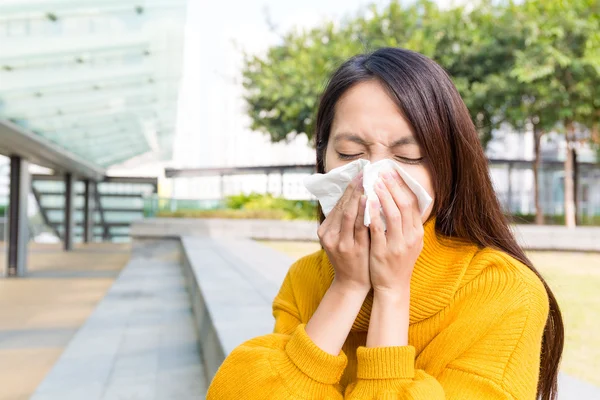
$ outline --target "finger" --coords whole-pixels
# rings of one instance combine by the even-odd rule
[[[359,173],[348,185],[345,190],[342,196],[333,209],[328,217],[330,220],[330,224],[328,228],[339,232],[341,229],[341,225],[343,213],[347,203],[350,199],[354,191],[358,186],[362,179],[362,173]]]
[[[375,190],[381,204],[387,225],[387,240],[395,242],[401,239],[403,235],[403,229],[402,225],[404,217],[396,205],[389,190],[383,182],[382,180],[378,179],[375,185]]]
[[[342,212],[341,224],[340,233],[340,240],[348,241],[348,243],[354,243],[354,227],[358,212],[359,212],[359,205],[363,192],[362,185],[358,184],[352,193],[351,197],[348,201],[344,206],[344,210]]]
[[[371,250],[379,253],[384,250],[387,244],[385,233],[382,220],[380,214],[380,210],[381,204],[377,199],[373,199],[373,200],[369,202],[371,218],[371,222],[369,226],[371,237]]]
[[[364,217],[367,197],[362,193],[359,204],[357,216],[355,221],[354,232],[354,237],[355,243],[360,245],[364,244],[368,242],[368,236],[369,228],[364,225]]]
[[[415,194],[410,189],[397,171],[391,171],[391,172],[383,174],[383,179],[391,194],[402,216],[402,229],[405,235],[412,231],[414,228],[414,217],[415,207],[418,211],[418,202]]]
[[[413,207],[413,223],[415,228],[419,228],[418,227],[423,225],[423,222],[421,218],[421,213],[419,208],[418,199],[416,201],[416,207]]]

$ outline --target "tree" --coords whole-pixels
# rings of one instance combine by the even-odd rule
[[[299,134],[306,134],[311,140],[313,134],[314,116],[319,96],[324,88],[326,79],[343,60],[360,51],[359,43],[354,44],[342,39],[338,28],[332,23],[328,23],[324,26],[305,31],[295,31],[285,34],[280,45],[272,47],[263,55],[245,55],[245,66],[243,72],[243,84],[246,90],[245,100],[248,107],[248,113],[252,120],[251,129],[267,133],[273,142],[288,140]]]
[[[530,0],[520,6],[516,15],[522,22],[525,47],[516,53],[516,61],[511,73],[521,83],[526,85],[526,93],[530,100],[524,99],[525,107],[537,121],[543,122],[543,126],[561,129],[565,133],[566,149],[564,168],[565,222],[568,227],[576,226],[575,191],[573,174],[574,168],[574,143],[578,124],[591,129],[597,117],[597,111],[600,107],[597,88],[600,71],[600,62],[598,42],[598,0],[550,0],[542,2]]]
[[[432,55],[435,45],[435,39],[430,35],[433,31],[424,27],[437,20],[438,8],[432,0],[419,0],[404,9],[397,0],[380,11],[375,5],[338,25],[331,22],[309,30],[296,30],[285,34],[280,45],[272,47],[263,55],[245,55],[245,63],[243,71],[243,83],[246,90],[245,98],[252,123],[251,128],[269,135],[273,142],[286,141],[299,134],[305,134],[312,140],[314,117],[319,96],[326,84],[326,79],[341,63],[351,56],[385,46],[401,46]]]
[[[514,42],[519,39],[497,19],[504,18],[499,7],[485,1],[473,9],[458,7],[443,11],[432,0],[418,0],[406,6],[395,0],[382,9],[373,6],[338,25],[331,23],[306,31],[293,31],[284,35],[281,44],[271,48],[263,55],[247,55],[243,73],[248,111],[252,121],[251,128],[269,134],[272,141],[286,140],[297,134],[305,134],[312,138],[313,114],[326,79],[341,62],[353,55],[385,46],[402,47],[423,53],[437,61],[448,71],[462,96],[480,133],[481,143],[485,146],[491,137],[491,132],[504,121],[498,112],[500,99],[506,98],[506,92],[511,90],[505,76],[514,58]]]

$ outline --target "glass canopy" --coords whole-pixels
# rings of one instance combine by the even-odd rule
[[[0,119],[7,119],[102,167],[107,167],[148,152],[154,152],[158,159],[168,159],[171,155],[181,68],[186,0],[0,0]]]

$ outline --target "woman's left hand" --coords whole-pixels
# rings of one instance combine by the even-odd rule
[[[407,186],[405,182],[396,171],[391,171],[382,174],[374,187],[381,203],[372,200],[370,209],[372,217],[370,228],[371,235],[370,262],[369,266],[372,286],[375,293],[398,294],[409,295],[412,272],[417,259],[422,250],[424,230],[416,196]],[[380,204],[383,210],[387,226],[387,233],[384,229],[383,221],[380,216]]]

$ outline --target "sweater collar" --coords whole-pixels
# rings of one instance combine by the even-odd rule
[[[430,218],[424,225],[424,247],[415,265],[411,280],[410,324],[418,323],[434,315],[447,306],[459,287],[470,261],[477,250],[476,245],[457,238],[452,238],[442,235],[436,231],[435,218]],[[373,291],[371,290],[367,296],[353,325],[352,331],[359,332],[367,332],[373,300]],[[334,275],[334,269],[324,250],[322,250],[322,265],[325,269],[326,289],[331,285]]]

